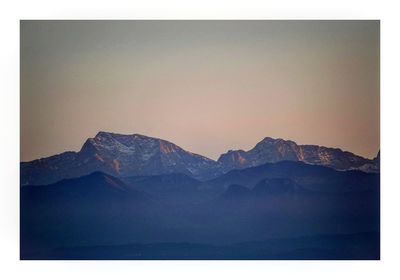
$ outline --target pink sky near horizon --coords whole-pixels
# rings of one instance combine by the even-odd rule
[[[369,158],[376,156],[380,146],[379,21],[141,21],[21,21],[21,160],[25,161],[56,154],[69,150],[79,150],[86,139],[101,131],[129,134],[137,133],[169,140],[187,150],[215,159],[229,149],[249,149],[266,136],[293,140],[299,144],[312,144],[341,148]]]

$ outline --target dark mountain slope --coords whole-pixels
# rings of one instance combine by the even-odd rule
[[[153,245],[165,251],[146,249],[147,258],[171,257],[180,248],[170,243],[202,243],[213,252],[209,246],[225,246],[230,243],[263,240],[270,238],[294,238],[300,236],[315,236],[323,234],[346,234],[364,232],[379,232],[379,175],[355,171],[340,172],[330,168],[310,165],[299,162],[279,162],[241,170],[232,171],[204,184],[182,174],[133,177],[126,183],[112,176],[99,172],[78,178],[65,180],[46,186],[21,186],[21,258],[39,258],[54,253],[60,258],[79,252],[82,247],[110,246],[111,251],[118,244],[135,244],[170,242],[166,247]],[[319,251],[312,248],[287,247],[282,243],[282,249],[289,248],[293,253],[277,249],[276,253],[289,254],[283,256],[317,256]],[[124,257],[133,259],[146,257],[134,255],[138,252],[131,248],[129,252],[124,251]],[[198,203],[185,193],[186,189],[193,197],[214,194]],[[169,189],[179,197],[178,201],[173,201],[164,188]],[[340,256],[346,256],[345,251],[358,249],[350,246],[340,250]],[[228,250],[222,258],[234,258],[235,253]],[[276,256],[265,251],[260,257]],[[379,245],[374,244],[373,250],[379,251]],[[146,189],[152,191],[151,195],[144,193]],[[252,256],[256,256],[242,248]]]
[[[146,236],[149,231],[153,232],[153,226],[145,217],[150,217],[160,212],[162,207],[147,195],[132,189],[118,179],[100,172],[96,172],[83,177],[63,180],[54,184],[41,186],[21,186],[20,201],[20,209],[21,253],[49,248],[56,246],[70,245],[102,244],[124,240],[129,240],[133,236]],[[165,215],[165,222],[168,222],[168,215]]]
[[[242,185],[251,188],[259,181],[266,178],[283,178],[290,179],[297,184],[311,191],[328,192],[345,192],[358,190],[375,189],[379,188],[379,182],[380,178],[379,174],[367,173],[355,170],[349,171],[338,171],[328,167],[306,164],[301,162],[287,161],[280,161],[282,162],[269,163],[254,167],[238,170],[232,170],[227,173],[207,182],[211,186],[218,188],[226,189],[229,185],[236,184]]]
[[[132,188],[152,196],[153,197],[167,202],[179,204],[186,203],[192,203],[200,201],[204,198],[202,193],[198,189],[202,182],[181,173],[173,173],[173,174],[146,176],[140,176],[124,177],[120,179]]]

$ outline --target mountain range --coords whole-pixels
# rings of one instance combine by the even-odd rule
[[[369,172],[379,172],[379,168],[374,160],[368,159],[337,148],[330,148],[314,145],[299,145],[293,141],[267,137],[255,145],[255,147],[248,151],[238,150],[231,150],[224,154],[222,154],[218,160],[222,165],[223,169],[227,171],[234,169],[239,169],[257,166],[269,162],[275,162],[287,160],[290,161],[300,161],[305,163],[330,167],[339,170],[346,170],[357,169]]]
[[[183,174],[126,177],[122,180],[99,171],[78,178],[66,179],[47,185],[29,185],[21,187],[21,258],[26,259],[195,259],[201,258],[242,259],[277,259],[283,254],[285,259],[333,259],[337,258],[352,259],[379,259],[380,195],[379,174],[359,171],[338,171],[328,167],[312,165],[293,161],[282,161],[239,170],[233,170],[212,180],[201,182]],[[349,242],[347,234],[362,234],[357,242]],[[263,246],[270,244],[259,253],[257,246],[249,246],[246,242],[255,242]],[[331,235],[329,240],[320,240],[319,235]],[[311,244],[301,241],[300,237],[312,240]],[[379,237],[364,240],[365,234]],[[307,251],[307,255],[298,254],[298,250]]]
[[[292,141],[267,137],[258,143],[250,151],[236,150],[231,150],[221,155],[217,161],[208,158],[185,150],[169,141],[137,134],[127,135],[105,132],[99,132],[95,137],[87,139],[79,152],[67,152],[49,157],[21,163],[21,185],[48,184],[56,182],[63,179],[84,176],[96,171],[100,171],[118,177],[141,176],[147,176],[180,173],[185,174],[195,179],[203,181],[215,178],[232,170],[258,166],[263,164],[284,161],[297,161],[309,164],[326,166],[339,170],[351,170],[356,169],[368,172],[379,172],[379,158],[369,159],[339,149],[313,145],[299,145]]]
[[[96,136],[87,140],[79,152],[67,152],[50,157],[21,163],[20,212],[20,247],[21,259],[380,259],[380,152],[375,159],[367,159],[338,149],[307,145],[298,145],[294,142],[280,139],[265,138],[249,151],[229,151],[216,161],[187,151],[168,141],[136,134],[128,135],[100,132]]]

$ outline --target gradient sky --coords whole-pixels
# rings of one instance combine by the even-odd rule
[[[185,149],[215,159],[229,149],[249,149],[266,136],[293,140],[300,144],[315,144],[344,149],[370,158],[375,156],[380,147],[379,84],[379,21],[21,21],[21,160],[25,161],[60,153],[69,150],[78,151],[88,137],[93,137],[99,130],[128,134],[138,133],[171,141]]]

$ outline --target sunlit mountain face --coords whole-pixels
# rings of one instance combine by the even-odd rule
[[[21,164],[21,184],[43,184],[52,183],[64,178],[70,178],[89,174],[95,171],[102,171],[115,176],[154,175],[177,173],[182,173],[198,179],[205,179],[220,174],[219,163],[205,157],[186,151],[178,146],[168,141],[136,134],[130,135],[126,135],[103,132],[99,132],[94,138],[89,138],[83,145],[79,152],[68,152],[58,155]]]
[[[299,145],[289,140],[265,138],[248,151],[228,151],[216,161],[187,151],[168,141],[138,134],[126,135],[101,132],[86,141],[79,152],[67,152],[47,158],[21,163],[21,259],[380,259],[380,176],[379,169],[380,153],[373,159],[367,159],[342,150],[311,145]]]
[[[103,132],[99,132],[95,137],[87,139],[79,152],[67,152],[47,158],[21,163],[21,185],[53,183],[65,178],[71,178],[86,175],[96,171],[101,171],[118,177],[158,175],[176,173],[182,173],[202,181],[214,178],[231,170],[252,167],[267,163],[282,161],[298,161],[306,163],[331,167],[338,170],[349,170],[358,169],[367,172],[379,172],[379,166],[376,160],[367,159],[342,150],[313,145],[298,145],[294,142],[281,139],[266,138],[256,144],[254,148],[248,151],[230,151],[221,155],[217,162],[206,157],[189,152],[168,141],[160,139],[137,134],[127,135]]]
[[[258,165],[269,162],[276,162],[284,160],[295,161],[300,161],[306,163],[326,166],[341,170],[359,169],[369,172],[379,172],[379,169],[373,160],[367,159],[349,152],[338,149],[314,145],[298,145],[294,142],[281,139],[275,139],[267,137],[261,141],[252,149],[246,152],[242,150],[229,151],[221,156],[218,161],[221,162],[226,170],[240,168],[244,168]]]

